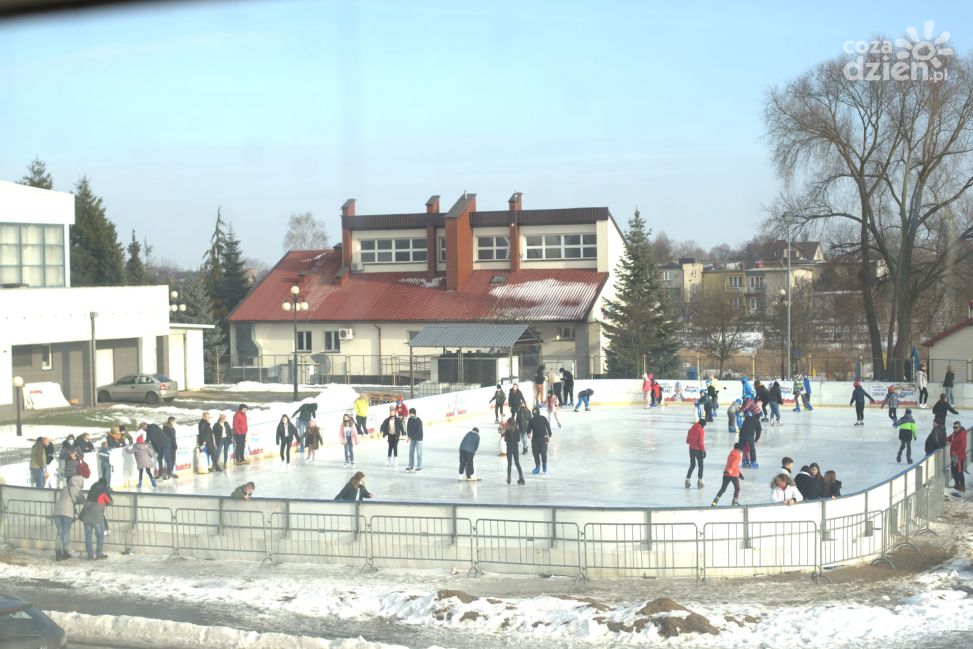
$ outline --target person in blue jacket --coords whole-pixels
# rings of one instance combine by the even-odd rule
[[[808,375],[803,376],[804,391],[802,397],[804,405],[806,410],[810,411],[814,410],[811,404],[811,381]]]
[[[849,405],[855,405],[857,421],[854,426],[864,426],[864,410],[866,398],[874,404],[875,400],[863,390],[860,380],[854,381],[854,390]]]
[[[756,400],[756,394],[747,376],[743,376],[741,379],[743,394],[744,399],[750,398]]]

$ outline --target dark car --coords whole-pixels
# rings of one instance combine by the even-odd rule
[[[111,384],[98,387],[97,394],[99,402],[117,401],[128,401],[145,402],[151,404],[158,404],[160,399],[169,402],[176,398],[179,383],[162,374],[141,374],[126,376]]]
[[[7,649],[59,649],[67,645],[67,633],[45,614],[30,603],[18,597],[0,593],[0,647]]]

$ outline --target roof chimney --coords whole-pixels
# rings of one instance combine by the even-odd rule
[[[348,198],[344,203],[341,208],[341,216],[355,216],[356,199],[352,198]]]
[[[517,212],[521,211],[522,207],[522,192],[514,192],[508,201],[509,209],[512,212]]]
[[[472,264],[474,250],[471,220],[470,215],[476,211],[476,195],[464,191],[463,196],[459,198],[443,219],[446,232],[446,286],[447,290],[456,290],[461,288],[472,271]]]
[[[440,195],[432,195],[428,200],[425,205],[427,214],[438,214],[440,211]]]
[[[355,206],[356,202],[354,198],[350,198],[341,206],[342,224],[342,244],[341,248],[342,256],[342,267],[345,268],[349,267],[352,257],[352,233],[351,222],[355,214]]]

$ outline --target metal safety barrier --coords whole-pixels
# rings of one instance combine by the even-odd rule
[[[705,581],[708,570],[716,568],[726,570],[737,569],[755,574],[766,569],[788,569],[807,568],[817,571],[819,567],[818,552],[817,524],[809,521],[788,521],[784,522],[745,522],[705,523],[703,533],[703,557],[702,574]]]
[[[474,526],[469,518],[440,517],[374,516],[369,519],[368,532],[369,567],[374,568],[376,561],[387,561],[396,565],[419,563],[429,563],[439,566],[460,566],[468,569],[468,574],[477,571],[474,555]]]
[[[544,574],[555,574],[583,578],[582,559],[583,561],[582,540],[577,524],[571,523],[491,519],[479,519],[475,522],[476,534],[476,565],[478,570],[484,566],[492,566],[496,568],[521,567],[530,567],[532,572]]]
[[[603,576],[624,576],[629,573],[645,576],[699,576],[699,538],[698,527],[692,523],[662,524],[644,523],[587,523],[584,527],[584,576],[589,579],[594,571]]]
[[[270,519],[271,559],[277,561],[287,559],[314,562],[326,559],[338,563],[356,564],[363,567],[369,563],[365,533],[364,517],[353,515],[302,513],[276,513],[272,514]]]
[[[210,559],[232,559],[255,558],[265,559],[269,557],[263,513],[259,511],[218,509],[214,510],[180,508],[175,511],[175,553]]]

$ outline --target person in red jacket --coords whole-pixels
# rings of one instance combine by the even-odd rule
[[[395,409],[396,415],[406,419],[409,417],[409,409],[405,403],[404,404],[403,396],[399,394],[395,405]]]
[[[734,485],[734,494],[732,502],[733,505],[739,505],[740,487],[740,480],[744,479],[744,476],[740,470],[740,466],[742,461],[742,444],[736,443],[727,458],[726,464],[724,468],[722,486],[710,505],[716,507],[720,498],[731,483]]]
[[[234,454],[235,464],[245,464],[249,462],[245,457],[246,439],[248,430],[247,413],[248,408],[246,404],[241,404],[233,417],[233,421],[232,425],[235,445]]]
[[[691,487],[691,475],[698,462],[697,488],[701,489],[704,485],[703,481],[704,459],[706,455],[705,449],[704,436],[705,419],[696,422],[692,425],[687,434],[686,442],[689,446],[690,465],[685,480],[685,488]]]
[[[967,446],[967,431],[962,426],[958,420],[953,423],[953,433],[947,437],[947,441],[950,442],[950,453],[951,469],[954,481],[954,488],[961,493],[965,492],[965,457]]]

